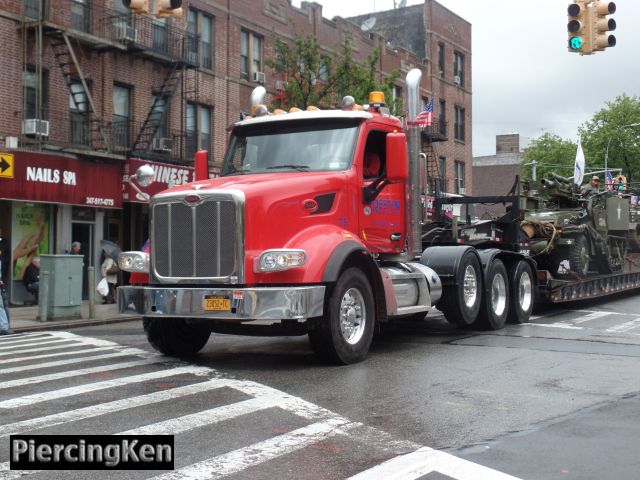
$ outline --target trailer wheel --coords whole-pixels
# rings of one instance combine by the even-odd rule
[[[310,341],[314,352],[325,359],[336,363],[347,364],[359,362],[365,358],[369,350],[374,332],[375,308],[372,290],[367,278],[359,268],[349,268],[341,274],[327,303],[327,315],[318,329],[309,332]]]
[[[482,296],[482,282],[480,262],[476,254],[471,251],[467,251],[460,260],[459,268],[455,274],[456,278],[455,285],[449,286],[444,289],[441,301],[437,304],[438,308],[442,310],[447,321],[456,325],[464,327],[472,325],[476,320],[480,309]]]
[[[534,280],[532,270],[527,261],[519,261],[511,271],[509,290],[510,296],[509,311],[507,319],[507,323],[520,324],[528,322],[534,305]]]
[[[206,326],[194,324],[188,324],[183,318],[152,318],[144,317],[143,322],[144,330],[148,340],[152,347],[164,354],[175,356],[187,356],[195,354],[204,347],[210,337],[211,331]]]
[[[478,318],[478,324],[480,327],[492,330],[497,330],[503,328],[505,324],[509,310],[509,282],[507,272],[503,262],[499,259],[494,259],[489,266],[485,280],[485,285],[487,285],[487,289]]]

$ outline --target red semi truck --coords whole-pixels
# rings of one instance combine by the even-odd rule
[[[341,110],[316,110],[270,115],[264,106],[256,107],[258,115],[233,124],[220,178],[207,178],[206,165],[196,163],[196,181],[169,189],[150,198],[151,252],[125,252],[118,263],[126,271],[149,274],[149,283],[118,288],[119,312],[141,314],[148,340],[157,350],[170,355],[190,355],[204,347],[212,332],[255,335],[308,335],[314,352],[332,361],[346,364],[364,360],[378,325],[397,318],[424,317],[434,304],[445,313],[446,318],[457,325],[499,329],[508,321],[527,322],[533,305],[536,284],[535,265],[528,257],[526,246],[489,241],[480,246],[434,241],[431,230],[428,245],[423,242],[427,216],[426,179],[418,125],[420,70],[414,69],[407,74],[407,121],[391,116],[379,91],[372,93],[368,107],[354,110],[352,98],[346,97]],[[263,103],[264,88],[251,95],[254,104]],[[141,182],[149,179],[149,172],[140,171],[135,175]]]

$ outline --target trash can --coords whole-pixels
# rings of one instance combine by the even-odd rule
[[[72,319],[77,319],[81,318],[83,264],[83,255],[41,255],[41,272],[49,271],[49,279],[47,305],[47,320]]]

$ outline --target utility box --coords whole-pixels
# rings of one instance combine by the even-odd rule
[[[70,319],[81,319],[83,263],[84,256],[80,255],[41,255],[41,272],[48,271],[49,275],[47,302],[47,320]],[[46,301],[42,297],[39,301]]]

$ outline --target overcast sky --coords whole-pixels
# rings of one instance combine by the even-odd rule
[[[640,96],[640,0],[616,0],[617,12],[613,17],[617,23],[617,46],[587,57],[567,52],[567,0],[437,0],[443,5],[472,24],[473,128],[473,156],[490,155],[495,154],[495,135],[507,133],[517,133],[528,140],[549,132],[577,142],[577,128],[619,95]],[[323,6],[323,16],[330,18],[337,16],[345,17],[393,9],[394,0],[314,0]],[[407,0],[407,6],[424,2],[417,0]],[[293,0],[293,5],[300,6],[300,0]]]

